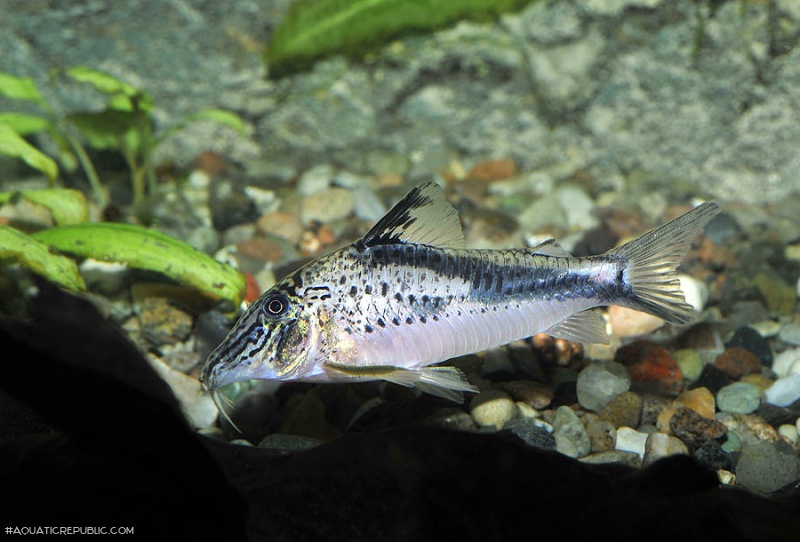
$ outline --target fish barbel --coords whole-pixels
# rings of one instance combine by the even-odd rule
[[[413,189],[366,234],[349,246],[311,262],[279,281],[248,307],[222,343],[209,356],[200,378],[211,393],[228,384],[249,379],[321,382],[385,380],[457,401],[463,400],[462,392],[477,391],[455,367],[431,366],[445,360],[498,346],[542,332],[577,342],[608,342],[602,317],[591,308],[616,304],[649,313],[679,326],[693,321],[694,311],[681,292],[676,270],[696,234],[721,210],[717,202],[707,202],[621,246],[601,255],[575,259],[551,240],[529,249],[488,250],[466,249],[458,216],[439,186],[429,182]]]

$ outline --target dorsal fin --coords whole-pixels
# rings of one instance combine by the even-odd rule
[[[550,238],[529,250],[536,254],[557,257],[572,257],[572,255],[557,243],[554,239]]]
[[[447,201],[441,188],[433,182],[428,182],[413,189],[383,217],[377,222],[369,232],[356,242],[356,246],[364,248],[379,245],[403,243],[409,243],[452,248],[464,248],[464,238],[456,209]]]

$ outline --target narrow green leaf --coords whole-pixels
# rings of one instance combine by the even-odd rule
[[[0,94],[12,99],[30,101],[40,105],[45,104],[44,99],[40,93],[35,83],[31,78],[14,76],[0,71]]]
[[[87,83],[92,85],[99,91],[106,94],[122,94],[128,96],[134,96],[139,92],[136,88],[129,84],[105,72],[83,66],[77,66],[66,70],[68,76],[77,81]]]
[[[11,227],[0,225],[0,260],[10,260],[15,261],[34,272],[67,289],[74,291],[82,291],[86,289],[85,284],[74,261],[64,256],[50,253],[49,248],[44,244]]]
[[[105,261],[125,262],[132,267],[160,272],[180,282],[198,289],[212,297],[229,300],[237,307],[245,292],[245,282],[242,273],[216,260],[185,243],[154,230],[131,224],[105,223],[87,223],[48,229],[33,234],[34,238],[61,251]]]
[[[30,166],[45,174],[51,182],[54,182],[58,174],[58,168],[56,162],[28,143],[8,125],[0,124],[0,154],[16,157],[21,159]]]
[[[333,54],[358,55],[406,34],[431,30],[443,27],[461,19],[488,20],[502,13],[519,9],[532,0],[299,0],[292,5],[287,15],[272,36],[265,57],[271,75],[278,77],[306,68],[315,60]]]
[[[25,136],[46,131],[51,130],[52,124],[46,119],[40,116],[31,114],[8,112],[0,113],[0,124],[4,124],[10,127],[20,135]]]

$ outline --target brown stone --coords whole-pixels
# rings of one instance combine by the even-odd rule
[[[743,348],[737,347],[732,347],[726,349],[723,353],[718,356],[714,362],[714,366],[733,379],[737,380],[746,375],[757,373],[761,371],[761,363],[757,356],[751,352]]]
[[[675,360],[666,348],[643,341],[637,341],[631,344],[621,347],[615,355],[615,361],[627,366],[633,383],[633,387],[641,391],[652,391],[658,393],[673,394],[681,391],[683,387],[683,375]]]
[[[511,158],[489,160],[476,164],[468,174],[467,178],[489,181],[507,179],[516,176],[518,172],[517,163]]]
[[[637,428],[640,424],[643,403],[642,399],[638,394],[629,391],[615,396],[599,413],[600,417],[611,422],[616,427],[620,427],[624,426],[633,428]]]
[[[516,400],[524,403],[537,410],[547,408],[552,402],[554,392],[552,388],[544,384],[529,380],[512,381],[497,383],[495,387],[508,393]]]
[[[725,436],[727,432],[726,426],[720,422],[714,419],[705,418],[690,408],[681,406],[677,408],[669,422],[672,434],[684,442],[691,451],[695,450],[708,441],[718,440]]]

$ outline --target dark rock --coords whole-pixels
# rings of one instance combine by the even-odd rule
[[[700,446],[692,455],[703,464],[714,470],[723,470],[732,471],[734,464],[730,455],[724,451],[719,443],[715,441],[707,441]]]
[[[559,406],[576,404],[578,402],[577,393],[577,381],[567,381],[558,385],[554,391],[551,404],[551,408],[556,408]]]
[[[741,227],[730,214],[723,212],[718,215],[709,221],[704,230],[704,235],[718,245],[722,245],[726,240],[737,235],[741,231]]]
[[[754,329],[748,326],[742,326],[736,330],[730,340],[726,345],[727,349],[737,347],[742,348],[754,354],[760,361],[765,366],[771,367],[773,359],[773,353],[768,341],[763,337]]]
[[[671,432],[686,444],[690,451],[697,449],[707,442],[721,439],[727,432],[726,426],[719,421],[707,418],[686,407],[678,407],[670,419],[669,423]]]
[[[706,364],[703,368],[700,376],[696,382],[691,385],[690,389],[694,389],[704,387],[708,389],[715,395],[723,387],[730,384],[734,381],[718,368],[710,364]]]
[[[518,437],[529,446],[545,450],[555,450],[556,446],[556,440],[552,433],[542,426],[541,422],[531,418],[518,418],[509,424],[504,431],[509,431]]]

